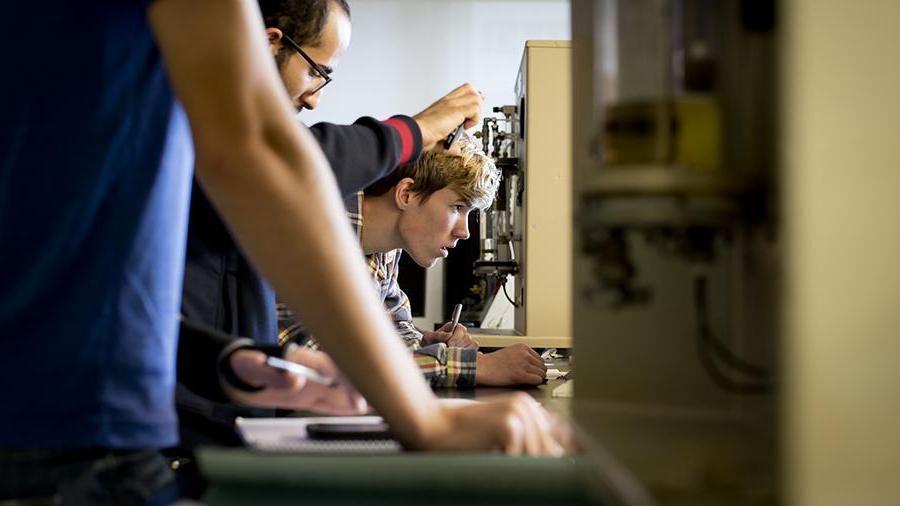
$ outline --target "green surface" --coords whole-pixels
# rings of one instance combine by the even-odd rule
[[[394,456],[320,456],[266,453],[231,449],[204,449],[199,454],[201,467],[212,484],[203,502],[212,505],[251,504],[267,505],[296,504],[462,504],[466,505],[489,504],[545,505],[550,504],[596,504],[587,497],[586,461],[579,458],[541,458],[478,454],[425,454],[407,453]]]

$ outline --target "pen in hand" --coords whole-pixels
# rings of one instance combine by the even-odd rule
[[[459,303],[455,305],[452,317],[450,332],[451,336],[454,332],[458,324],[462,309],[462,305],[463,304]]]
[[[303,365],[276,357],[270,356],[266,358],[266,364],[271,367],[277,369],[291,373],[316,383],[327,386],[334,386],[336,383],[334,378],[324,376],[314,369]]]
[[[464,124],[460,124],[453,133],[447,136],[442,146],[446,149],[450,149],[453,144],[458,140],[464,130]]]

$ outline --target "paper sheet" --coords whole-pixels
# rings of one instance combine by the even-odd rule
[[[268,418],[249,418],[237,417],[236,424],[239,434],[248,447],[269,451],[315,453],[345,453],[349,454],[370,453],[394,453],[402,451],[402,446],[395,440],[311,440],[306,429],[309,424],[380,424],[384,420],[379,416],[356,416],[354,417],[290,417]]]

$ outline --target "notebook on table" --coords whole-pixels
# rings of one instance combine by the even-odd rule
[[[236,425],[240,436],[247,447],[259,450],[275,452],[292,452],[318,454],[374,454],[397,453],[404,449],[396,439],[365,439],[356,434],[351,438],[341,440],[339,431],[324,430],[330,425],[337,429],[351,425],[356,425],[362,427],[383,425],[383,419],[379,416],[360,416],[344,417],[333,417],[236,418]],[[328,439],[312,438],[308,429],[311,425],[317,427],[320,433],[330,434]]]

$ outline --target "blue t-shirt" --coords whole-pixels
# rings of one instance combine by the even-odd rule
[[[77,2],[49,1],[5,4],[0,30],[6,70],[0,82],[0,96],[5,104],[0,112],[0,427],[0,447],[86,447],[143,448],[173,445],[177,439],[173,400],[176,335],[193,153],[186,117],[175,100],[147,22],[145,2],[115,0]]]

